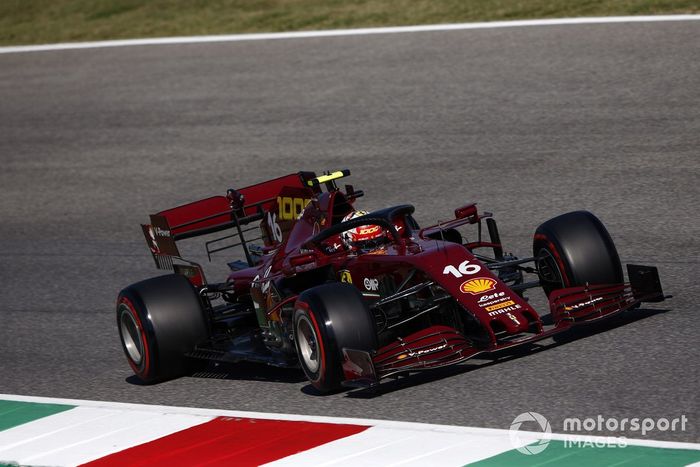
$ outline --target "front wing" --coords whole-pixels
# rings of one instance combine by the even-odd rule
[[[541,340],[568,330],[577,325],[599,321],[637,307],[643,302],[658,302],[665,299],[656,268],[649,266],[627,265],[630,283],[574,287],[558,290],[549,295],[550,311],[554,324],[546,328],[540,325],[537,331],[508,336],[508,340],[498,340],[487,346],[477,346],[455,329],[440,325],[432,326],[397,340],[372,353],[353,349],[343,349],[343,369],[345,378],[344,385],[351,387],[368,387],[377,385],[381,379],[397,374],[414,372],[454,365],[482,353],[490,353]]]

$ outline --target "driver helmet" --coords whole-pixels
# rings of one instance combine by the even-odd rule
[[[352,250],[363,250],[365,251],[377,248],[386,243],[387,237],[383,229],[378,225],[363,225],[344,231],[341,235],[343,241],[348,248]],[[364,216],[369,212],[362,210],[358,210],[347,215],[343,218],[343,222]]]

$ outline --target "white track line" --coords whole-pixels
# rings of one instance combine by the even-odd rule
[[[0,54],[9,53],[31,52],[132,46],[206,43],[293,39],[403,33],[416,32],[451,31],[460,30],[506,28],[519,27],[596,24],[683,21],[700,21],[700,15],[658,15],[656,16],[638,16],[592,17],[484,22],[449,24],[423,25],[396,27],[366,28],[270,33],[196,36],[153,38],[83,42],[0,47]]]
[[[495,436],[500,435],[508,437],[510,430],[486,428],[455,426],[384,420],[346,418],[336,417],[270,413],[212,409],[135,404],[129,403],[67,399],[0,394],[0,400],[7,400],[42,403],[65,404],[87,407],[126,410],[147,411],[162,414],[172,414],[215,417],[219,416],[230,417],[317,422],[322,423],[350,424],[371,426],[401,430],[418,430],[424,432],[482,435],[488,435]],[[633,445],[663,448],[700,450],[700,443],[676,442],[626,438],[625,443]],[[534,441],[542,437],[542,433],[519,431],[518,434],[521,439],[526,438]],[[552,433],[550,439],[559,440],[569,440],[572,436],[556,433]],[[585,436],[592,442],[607,442],[610,438],[599,436]]]

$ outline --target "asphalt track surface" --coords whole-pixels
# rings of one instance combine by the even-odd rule
[[[521,412],[535,411],[547,416],[556,432],[567,417],[688,417],[685,432],[651,432],[647,438],[700,442],[698,321],[700,237],[700,22],[559,26],[252,42],[135,47],[0,55],[0,393],[412,421],[504,428]],[[476,360],[450,370],[388,384],[378,393],[342,393],[325,397],[314,395],[300,373],[244,364],[217,369],[210,377],[188,377],[152,386],[136,385],[119,345],[113,307],[116,294],[124,285],[157,274],[138,228],[151,212],[301,169],[318,171],[348,167],[353,171],[352,181],[368,195],[359,204],[369,209],[411,201],[421,223],[448,218],[453,208],[471,199],[496,214],[507,249],[527,256],[535,226],[558,213],[589,208],[607,224],[624,261],[657,264],[670,301],[643,309],[561,346],[545,340],[541,350],[496,361]],[[211,276],[224,275],[223,258],[209,269]],[[641,438],[640,432],[595,431]]]

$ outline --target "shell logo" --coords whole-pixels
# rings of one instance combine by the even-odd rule
[[[460,289],[462,293],[469,293],[473,295],[477,295],[486,292],[491,291],[495,289],[496,281],[492,279],[488,278],[475,278],[464,282],[461,284]]]

